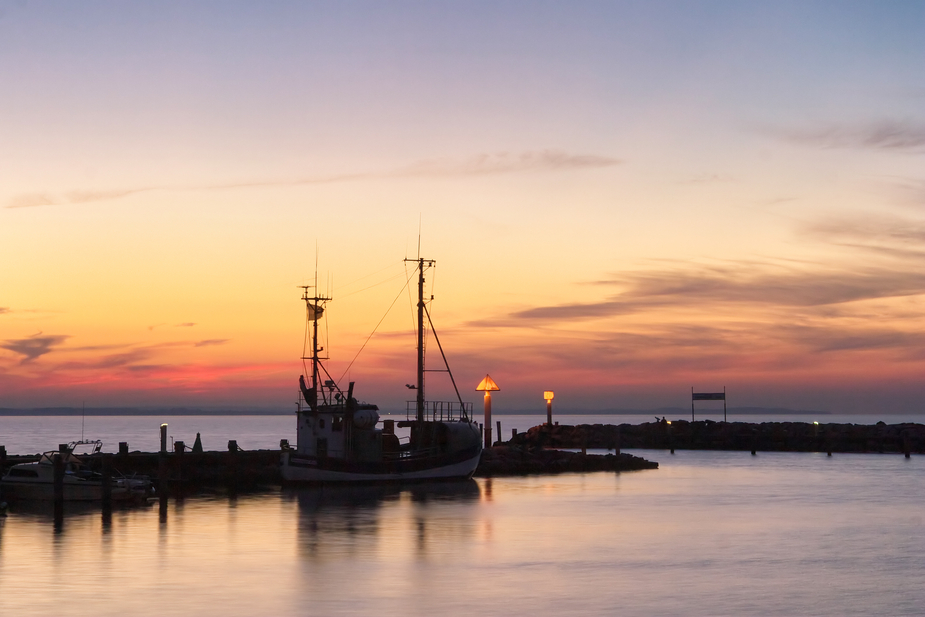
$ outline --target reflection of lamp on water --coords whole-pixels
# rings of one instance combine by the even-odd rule
[[[484,391],[484,410],[485,418],[484,423],[485,447],[488,448],[492,446],[491,433],[491,391],[500,391],[500,387],[494,382],[487,373],[486,376],[479,384],[476,389],[478,391]]]
[[[544,399],[546,400],[547,408],[547,425],[552,427],[552,401],[554,397],[554,391],[544,391]]]

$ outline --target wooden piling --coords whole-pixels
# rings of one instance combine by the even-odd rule
[[[53,480],[54,516],[56,528],[60,528],[63,521],[64,495],[65,458],[68,452],[67,444],[59,444],[58,453],[54,456],[53,463]]]
[[[516,438],[517,433],[517,429],[516,428],[512,428],[512,439]]]
[[[174,442],[175,460],[175,480],[177,484],[176,496],[178,499],[182,496],[183,484],[182,486],[183,476],[185,444],[184,441],[178,440]]]
[[[903,436],[903,449],[904,457],[908,459],[911,458],[911,451],[910,440],[908,436]]]
[[[0,470],[4,469],[6,464],[7,454],[5,446],[0,445]]]
[[[229,490],[232,495],[236,494],[238,487],[238,454],[239,448],[236,440],[228,440],[228,458],[229,462],[227,468],[227,481]]]
[[[129,451],[129,447],[128,442],[119,442],[118,447],[119,457],[128,457]]]
[[[101,492],[101,502],[104,523],[108,522],[109,517],[111,517],[112,501],[112,454],[104,453],[101,457],[101,479],[102,483]]]
[[[502,424],[500,420],[499,419],[496,423],[497,427],[497,431],[498,439],[499,441],[503,439],[502,432]]]
[[[161,452],[158,457],[158,486],[157,490],[161,499],[166,499],[168,492],[168,461],[166,452]]]

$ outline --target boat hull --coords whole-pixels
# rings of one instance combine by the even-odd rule
[[[0,491],[5,499],[27,501],[53,501],[55,497],[53,482],[27,482],[4,479],[0,484]],[[64,501],[102,501],[102,485],[98,483],[87,482],[75,483],[64,482]],[[128,489],[114,486],[111,491],[111,497],[113,501],[128,501],[144,495]]]
[[[402,459],[372,463],[357,463],[334,459],[300,455],[295,451],[283,452],[281,473],[285,482],[294,483],[400,482],[432,480],[450,480],[471,478],[480,460],[481,452],[479,448],[473,448],[468,451],[449,456],[414,459]]]

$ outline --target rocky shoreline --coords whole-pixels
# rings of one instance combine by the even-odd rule
[[[681,420],[618,425],[539,425],[513,437],[508,444],[517,447],[542,448],[606,448],[716,450],[851,453],[925,453],[925,425],[915,423],[862,425],[850,424],[817,424],[801,422],[768,422],[762,423],[698,421],[694,422]]]
[[[611,472],[632,471],[658,468],[658,463],[636,456],[618,453],[602,455],[596,454],[585,454],[560,450],[525,446],[497,444],[491,448],[484,450],[478,467],[475,473],[475,477],[487,477],[574,472],[613,471]]]

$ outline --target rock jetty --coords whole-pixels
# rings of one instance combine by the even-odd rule
[[[539,425],[513,437],[509,444],[518,447],[547,448],[619,448],[815,452],[864,453],[925,453],[925,425],[915,423],[862,425],[854,424],[817,424],[801,422],[768,422],[762,423],[698,421],[694,422],[680,420],[669,423],[665,421],[636,424],[606,425]]]
[[[604,455],[594,454],[584,454],[562,450],[525,446],[497,444],[491,448],[484,450],[478,467],[475,473],[475,477],[490,477],[535,474],[545,474],[571,472],[614,471],[632,471],[657,468],[659,464],[634,455],[617,453]]]

